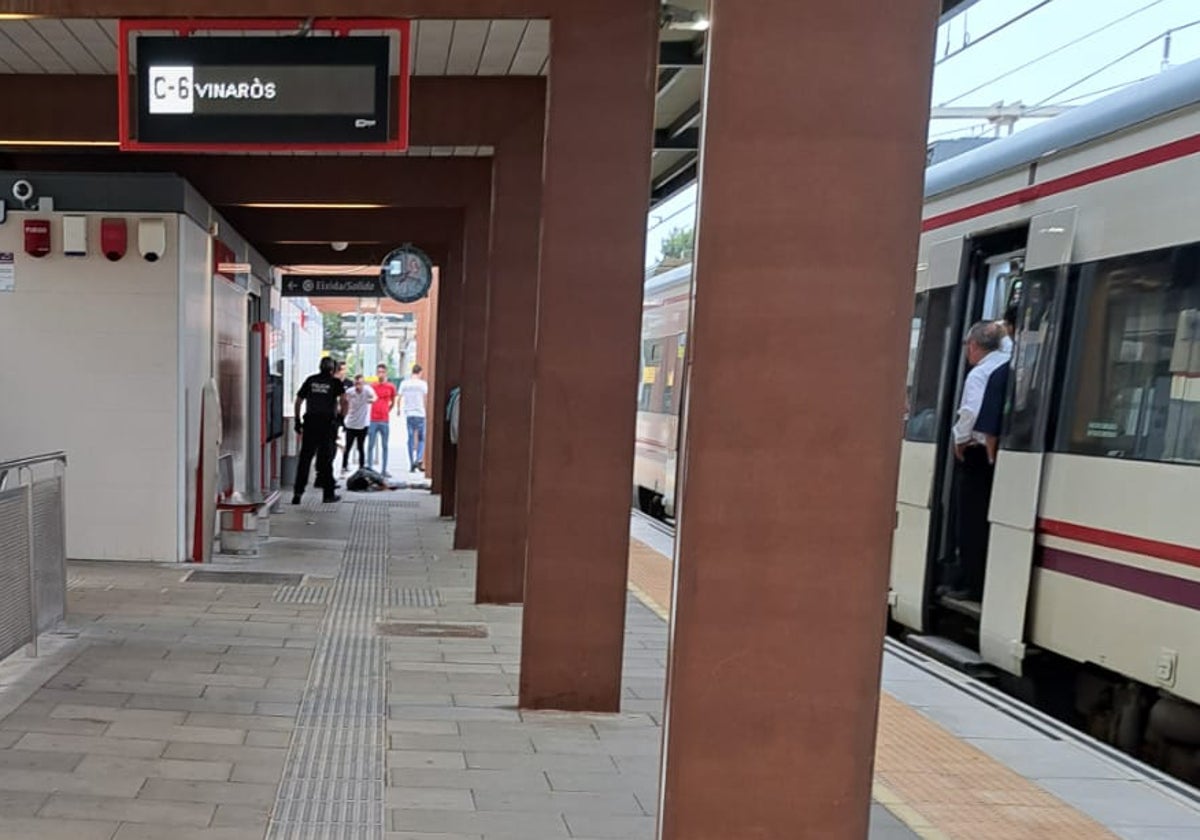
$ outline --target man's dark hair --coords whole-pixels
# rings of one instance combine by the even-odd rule
[[[419,364],[413,365],[412,372],[414,374],[419,374],[422,372],[422,368]]]
[[[332,374],[336,368],[337,364],[335,360],[331,357],[327,356],[320,359],[319,368],[320,372],[324,374]]]

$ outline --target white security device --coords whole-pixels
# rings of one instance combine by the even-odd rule
[[[165,254],[166,246],[166,229],[165,222],[162,218],[139,219],[137,237],[139,254],[148,262],[155,262]]]
[[[64,255],[79,257],[87,256],[87,217],[82,215],[64,215],[63,220],[63,231],[62,238]]]

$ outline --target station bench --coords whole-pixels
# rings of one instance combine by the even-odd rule
[[[220,553],[236,555],[258,555],[260,541],[270,536],[270,514],[277,507],[282,493],[277,489],[264,494],[243,494],[234,490],[232,455],[223,455],[218,458],[219,472],[219,492],[217,506],[220,527],[219,532]]]

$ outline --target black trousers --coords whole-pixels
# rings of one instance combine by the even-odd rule
[[[958,462],[956,539],[959,568],[957,587],[969,593],[973,600],[981,600],[985,575],[989,530],[988,514],[994,476],[994,465],[988,462],[985,446],[970,446],[964,452],[963,461]]]
[[[352,446],[356,446],[358,451],[358,459],[359,467],[365,466],[365,461],[364,448],[367,435],[367,428],[359,429],[352,429],[346,426],[346,443],[343,452],[343,462],[342,467],[345,471],[348,467],[350,453]]]
[[[294,496],[302,495],[307,484],[312,457],[316,457],[316,479],[313,486],[323,489],[325,496],[332,496],[334,489],[333,462],[335,451],[336,429],[336,419],[329,417],[307,415],[304,420],[301,446],[294,488]]]

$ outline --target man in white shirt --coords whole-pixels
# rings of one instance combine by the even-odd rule
[[[420,365],[413,365],[412,375],[401,383],[399,395],[398,413],[405,417],[408,435],[408,452],[411,472],[423,471],[423,463],[425,446],[427,383],[422,377],[422,369]]]
[[[957,461],[956,492],[958,574],[956,588],[950,592],[952,596],[979,602],[982,597],[988,538],[988,511],[994,473],[994,465],[988,455],[988,435],[976,428],[989,379],[996,370],[1010,360],[1010,354],[1002,349],[1002,339],[1006,337],[1003,324],[989,321],[976,323],[969,331],[965,343],[966,358],[971,369],[966,378],[956,421],[952,430],[954,454]]]
[[[344,475],[348,470],[348,465],[351,448],[357,446],[359,462],[359,467],[365,466],[364,447],[370,416],[370,407],[377,397],[374,391],[365,381],[360,373],[354,377],[353,385],[346,393],[349,405],[344,421],[346,435],[342,471]]]

